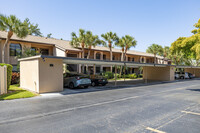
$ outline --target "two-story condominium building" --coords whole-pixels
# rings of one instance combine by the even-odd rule
[[[12,64],[14,67],[13,71],[17,71],[17,60],[16,56],[17,56],[22,53],[25,48],[28,47],[30,48],[37,53],[44,55],[58,56],[67,57],[81,58],[81,56],[82,52],[80,48],[75,48],[70,45],[70,41],[54,39],[55,38],[50,38],[34,36],[29,35],[25,38],[19,38],[14,34],[5,49],[5,63]],[[148,53],[131,50],[127,51],[127,56],[126,61],[136,62],[143,63],[154,63],[154,55]],[[106,60],[110,60],[109,49],[110,48],[105,47],[97,46],[92,48],[89,59]],[[104,71],[110,71],[110,66],[103,66],[105,65],[98,66],[94,66],[88,65],[88,71],[90,74],[103,72]],[[3,44],[5,43],[7,35],[7,32],[1,31],[0,32],[0,64],[2,61],[2,56]],[[81,69],[82,65],[68,64],[67,65],[67,69],[71,71],[77,72],[81,72]],[[120,61],[121,59],[121,54],[122,54],[120,49],[113,49],[113,60]],[[164,58],[160,56],[156,56],[157,62],[159,64],[166,64],[171,63],[167,60],[164,60]],[[139,71],[138,67],[133,67],[128,69],[129,74],[130,73],[139,73]],[[85,52],[85,59],[87,56],[88,50],[86,47]]]

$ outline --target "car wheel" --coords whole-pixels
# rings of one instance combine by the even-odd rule
[[[69,88],[72,89],[74,88],[74,84],[72,82],[69,84]]]
[[[93,82],[90,84],[94,87],[96,85],[95,82]]]
[[[102,84],[102,86],[105,86],[107,84]]]
[[[84,88],[88,88],[90,86],[84,86]]]

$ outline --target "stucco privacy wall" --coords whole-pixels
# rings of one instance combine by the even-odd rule
[[[200,69],[198,68],[185,68],[185,72],[189,72],[190,73],[195,74],[195,77],[200,77]]]
[[[147,66],[143,67],[143,79],[151,80],[166,81],[173,81],[174,79],[174,77],[175,67],[171,66],[161,67],[155,66],[157,67],[151,66]]]
[[[20,61],[20,87],[31,90],[32,91],[39,93],[39,60],[37,59],[34,59],[30,60]]]
[[[25,60],[20,61],[20,87],[34,91],[38,93],[50,92],[54,92],[63,91],[63,60],[61,59],[44,58],[46,59],[39,58],[36,58],[34,59]]]
[[[40,58],[39,59],[39,88],[39,93],[50,92],[54,92],[63,91],[63,60],[61,59],[45,58],[44,60]]]

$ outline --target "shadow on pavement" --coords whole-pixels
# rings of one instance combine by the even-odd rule
[[[200,89],[185,89],[187,90],[200,92]]]
[[[156,85],[170,83],[179,82],[183,82],[181,81],[187,82],[193,80],[200,80],[200,78],[196,78],[194,79],[177,80],[173,81],[148,81],[148,83],[144,83],[146,82],[144,80],[124,81],[126,82],[122,81],[117,81],[117,86],[114,86],[114,82],[109,83],[107,86],[102,86],[90,87],[86,89],[78,89],[80,88],[72,89],[64,88],[64,91],[59,93],[62,95],[67,95],[71,94],[86,93],[100,91],[112,90],[117,89],[129,88],[134,87],[145,86]],[[192,90],[190,91],[195,91],[195,90],[190,89]],[[200,90],[196,89],[196,91],[198,90],[199,92]]]

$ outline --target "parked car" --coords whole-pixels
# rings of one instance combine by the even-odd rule
[[[175,72],[175,79],[180,79],[180,78],[184,77],[184,72]]]
[[[105,78],[102,76],[94,76],[96,77],[91,77],[91,86],[94,86],[92,87],[100,85],[105,86],[108,82],[107,78]]]
[[[195,77],[195,75],[187,72],[185,72],[185,79],[191,79]]]
[[[70,89],[78,87],[82,87],[87,88],[91,85],[91,81],[88,76],[75,73],[65,73],[64,76],[64,87],[69,87]]]
[[[191,79],[195,77],[196,76],[192,74],[187,72],[175,72],[175,79]]]

